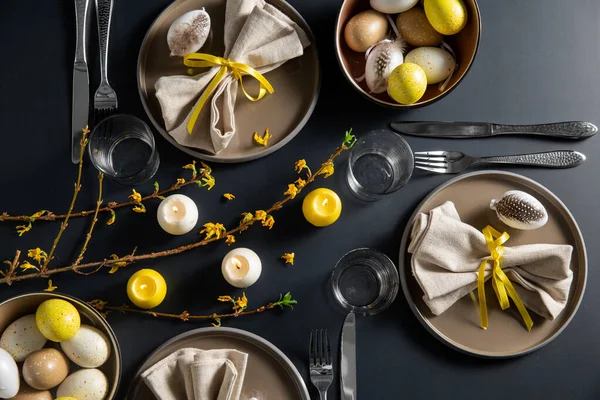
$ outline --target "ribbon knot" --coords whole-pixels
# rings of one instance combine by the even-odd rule
[[[529,332],[533,325],[533,321],[511,282],[507,276],[502,270],[502,257],[504,250],[503,244],[511,237],[505,232],[501,234],[491,226],[488,226],[482,230],[487,246],[490,252],[490,256],[483,260],[480,265],[478,272],[478,292],[480,316],[480,327],[487,330],[488,324],[488,317],[485,293],[485,271],[488,261],[493,263],[491,280],[493,288],[500,304],[502,311],[510,307],[509,297],[512,299],[520,314]]]
[[[246,64],[229,60],[225,58],[202,53],[192,53],[184,56],[184,64],[189,67],[199,68],[219,66],[221,67],[202,94],[194,108],[187,124],[187,130],[190,135],[205,103],[221,81],[224,79],[228,72],[231,72],[234,78],[240,82],[242,91],[247,98],[254,102],[263,98],[267,92],[271,94],[275,91],[272,86],[265,77],[253,68]],[[260,82],[259,94],[255,97],[251,96],[244,88],[242,77],[247,74]]]

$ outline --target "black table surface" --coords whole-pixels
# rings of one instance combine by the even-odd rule
[[[191,186],[182,191],[197,201],[201,220],[234,224],[241,212],[265,208],[281,196],[288,183],[296,178],[292,164],[303,157],[312,165],[324,161],[350,126],[359,134],[386,126],[391,120],[465,120],[523,124],[584,119],[598,125],[600,86],[598,77],[600,25],[600,2],[551,0],[508,1],[480,0],[483,30],[479,51],[468,75],[450,95],[428,107],[403,113],[373,105],[353,90],[339,70],[333,44],[335,20],[341,0],[290,0],[314,30],[322,65],[323,85],[315,112],[303,131],[289,145],[264,159],[240,165],[213,165],[217,184],[211,192]],[[596,245],[600,230],[597,207],[600,137],[575,142],[526,137],[456,141],[407,137],[414,150],[453,149],[478,155],[532,152],[564,148],[582,151],[589,157],[584,165],[569,170],[511,169],[544,184],[567,205],[576,218],[587,241],[591,272],[582,306],[566,330],[548,346],[522,358],[500,361],[476,359],[451,350],[430,335],[416,320],[401,293],[392,307],[376,316],[357,319],[358,394],[361,399],[507,398],[591,399],[600,397],[600,350],[599,285],[594,269],[600,250]],[[74,44],[74,13],[72,1],[41,1],[3,0],[0,5],[0,188],[0,211],[26,215],[43,208],[62,213],[70,201],[76,169],[70,160],[71,73]],[[247,292],[251,307],[263,304],[290,290],[299,303],[296,308],[223,321],[224,325],[254,332],[275,344],[291,359],[305,379],[313,397],[318,396],[307,379],[309,330],[327,327],[338,359],[339,334],[344,317],[328,299],[328,281],[333,265],[345,252],[358,247],[374,247],[398,261],[400,239],[410,214],[425,195],[452,176],[416,172],[408,185],[382,201],[360,205],[344,194],[344,210],[338,223],[320,230],[309,225],[301,214],[301,197],[277,213],[273,230],[253,226],[237,243],[255,250],[263,260],[263,276]],[[242,294],[223,281],[219,263],[229,248],[221,242],[178,256],[134,264],[110,276],[106,271],[88,277],[67,273],[52,277],[59,291],[87,300],[99,298],[119,305],[127,300],[125,286],[130,275],[140,268],[155,268],[165,276],[170,291],[160,311],[207,313],[228,309],[215,298],[222,294]],[[118,92],[121,111],[145,117],[137,92],[136,73],[137,54],[146,30],[170,0],[125,0],[115,2],[110,49],[111,80]],[[148,203],[148,214],[141,215],[121,209],[113,226],[99,223],[85,259],[98,260],[112,253],[124,255],[137,246],[139,252],[159,250],[194,241],[198,236],[173,237],[163,232],[155,221],[156,203]],[[208,324],[113,313],[107,318],[119,337],[124,367],[119,398],[123,398],[134,373],[150,352],[173,336]],[[16,249],[49,248],[60,225],[41,222],[21,238],[17,236],[13,223],[0,224],[0,258],[12,259]],[[162,165],[155,179],[165,187],[184,174],[180,167],[192,160],[156,134]],[[64,265],[76,256],[90,220],[80,218],[71,221],[59,247],[54,265]],[[87,164],[77,209],[92,208],[97,194],[96,171]],[[25,292],[45,289],[47,280],[37,279],[0,287],[0,301]],[[132,190],[106,181],[104,201],[123,200]],[[342,173],[320,181],[313,187],[329,187],[343,194]],[[98,83],[98,58],[93,44],[89,48],[92,88]],[[284,252],[296,252],[296,266],[285,266],[279,258]],[[223,192],[235,192],[237,199],[228,203],[221,201]],[[329,392],[330,398],[340,398],[337,378]],[[136,188],[144,194],[152,191],[151,183]]]

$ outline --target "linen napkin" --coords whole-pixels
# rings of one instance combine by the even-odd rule
[[[480,264],[485,258],[490,256],[483,234],[473,227],[462,222],[452,202],[447,202],[425,214],[420,214],[415,221],[411,234],[411,242],[408,250],[412,255],[412,272],[424,293],[423,299],[434,315],[440,315],[461,298],[477,287],[477,272]],[[533,244],[510,247],[506,245],[503,256],[502,269],[513,283],[518,294],[526,308],[549,320],[554,320],[565,307],[568,297],[573,276],[570,267],[572,245]],[[491,276],[492,263],[488,263],[485,274],[486,278]]]
[[[160,77],[155,86],[157,99],[159,100],[166,129],[179,144],[204,150],[215,155],[226,148],[236,132],[234,112],[238,87],[238,83],[229,72],[216,88],[211,98],[207,101],[202,110],[191,135],[187,131],[186,126],[193,108],[204,90],[219,70],[219,67],[213,67],[207,72],[194,76],[181,75]],[[263,0],[227,0],[224,33],[225,55],[215,54],[229,60],[244,63],[264,74],[280,66],[286,61],[302,55],[304,50],[310,43],[307,34],[301,28],[283,13]]]

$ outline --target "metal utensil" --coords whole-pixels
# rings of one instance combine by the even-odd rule
[[[309,361],[310,379],[319,392],[321,400],[327,400],[327,391],[333,381],[333,370],[331,350],[328,338],[327,331],[319,330],[311,331],[309,350]]]
[[[457,151],[437,151],[415,152],[415,168],[440,173],[456,173],[461,172],[475,164],[501,164],[533,166],[551,168],[571,168],[579,165],[586,160],[585,155],[577,151],[565,150],[558,151],[502,156],[480,157],[472,157]]]
[[[87,44],[86,35],[87,31],[88,15],[90,0],[75,0],[76,34],[76,47],[73,71],[72,108],[72,148],[71,155],[73,163],[77,164],[80,158],[82,130],[88,125],[89,109],[89,81],[86,51]]]
[[[592,136],[599,130],[593,123],[577,121],[534,125],[507,125],[487,123],[461,122],[424,122],[417,121],[413,122],[397,121],[390,124],[391,128],[397,132],[412,135],[427,137],[460,138],[466,138],[485,137],[510,134],[542,135],[561,138],[576,139],[580,139]]]
[[[98,27],[100,56],[100,61],[101,81],[94,97],[94,109],[95,123],[115,112],[118,108],[117,95],[115,91],[110,85],[108,79],[108,63],[107,65],[110,28],[113,5],[113,0],[95,0]]]
[[[346,318],[342,329],[341,342],[341,371],[340,376],[341,398],[343,400],[356,400],[357,396],[356,360],[356,340],[355,317],[355,313],[349,313]]]

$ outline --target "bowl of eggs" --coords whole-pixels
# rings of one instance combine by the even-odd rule
[[[441,99],[457,86],[471,67],[478,49],[481,32],[480,12],[476,0],[344,0],[338,16],[335,41],[337,57],[343,73],[354,88],[367,98],[379,104],[396,108],[420,107]]]
[[[45,292],[20,295],[0,303],[0,399],[25,400],[110,400],[116,398],[121,372],[121,360],[119,347],[115,334],[101,315],[85,302],[66,295]]]

